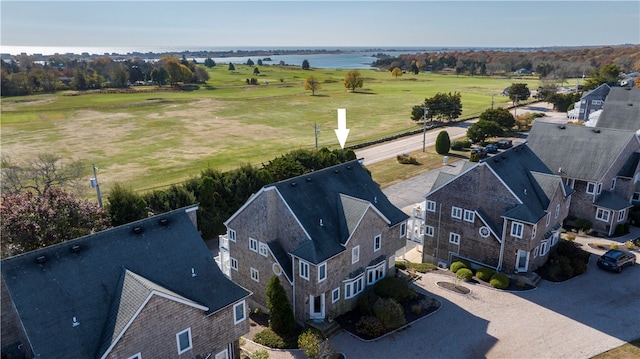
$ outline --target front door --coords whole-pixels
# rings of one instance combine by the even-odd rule
[[[324,320],[325,314],[325,296],[323,292],[321,295],[317,296],[310,295],[310,315],[311,319],[318,320]]]
[[[516,269],[519,272],[526,272],[528,269],[529,256],[529,252],[521,250],[518,250],[517,256]]]

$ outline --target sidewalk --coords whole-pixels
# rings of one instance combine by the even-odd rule
[[[586,235],[581,235],[574,233],[572,233],[576,235],[574,242],[580,244],[583,249],[597,255],[601,255],[605,253],[608,249],[600,249],[589,246],[589,244],[593,244],[597,243],[605,245],[610,245],[614,243],[618,245],[620,249],[625,249],[624,244],[626,242],[640,237],[640,227],[630,226],[630,233],[619,237],[601,237]],[[635,255],[640,258],[640,253]]]

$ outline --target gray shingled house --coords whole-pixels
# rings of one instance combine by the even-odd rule
[[[588,117],[591,113],[602,109],[605,100],[611,88],[608,84],[605,83],[592,90],[587,92],[583,94],[578,104],[578,119],[585,121],[589,119]]]
[[[627,130],[640,131],[640,88],[622,87],[612,87],[606,99],[602,111],[596,124],[597,127],[620,129]]]
[[[206,358],[239,358],[239,337],[249,331],[245,299],[251,294],[223,275],[195,227],[196,206],[170,212],[2,260],[2,336],[3,354],[20,352],[28,358]]]
[[[635,131],[595,127],[588,127],[573,125],[560,125],[538,121],[534,123],[528,137],[528,145],[546,165],[563,178],[563,182],[575,190],[569,212],[569,220],[580,218],[591,221],[595,231],[612,236],[617,226],[627,222],[632,201],[640,199],[639,183],[640,179],[640,142]]]
[[[524,143],[475,163],[467,161],[458,176],[441,172],[425,197],[425,232],[423,252],[423,262],[436,264],[440,267],[447,267],[453,262],[460,259],[467,260],[477,267],[487,267],[509,274],[515,273],[526,276],[546,262],[549,251],[558,241],[562,223],[567,216],[572,190],[563,184],[560,176],[554,174]]]
[[[253,196],[225,222],[228,233],[220,238],[222,269],[237,283],[253,292],[252,301],[263,308],[266,304],[266,285],[274,274],[278,276],[288,295],[298,322],[323,322],[326,317],[335,317],[353,308],[357,303],[358,296],[366,288],[392,272],[395,265],[395,253],[405,245],[407,215],[391,204],[367,171],[358,161],[354,160],[305,175],[266,186]]]

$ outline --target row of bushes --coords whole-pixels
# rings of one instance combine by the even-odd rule
[[[574,245],[571,241],[565,240],[561,240],[558,244],[552,251],[547,262],[536,271],[543,279],[556,282],[567,280],[583,273],[587,270],[587,265],[590,254]]]
[[[401,261],[397,261],[395,265],[396,265],[396,268],[403,270],[415,270],[416,272],[425,273],[429,271],[436,270],[437,268],[438,267],[431,263],[417,263]]]
[[[478,279],[489,283],[493,287],[499,289],[505,289],[509,287],[510,283],[509,277],[505,274],[496,272],[489,268],[482,267],[477,270],[475,274]],[[452,263],[450,269],[454,274],[455,272],[457,278],[465,281],[469,281],[474,277],[474,273],[470,263],[464,260],[460,260]]]

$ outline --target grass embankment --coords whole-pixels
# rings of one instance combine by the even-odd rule
[[[197,174],[206,167],[228,170],[247,163],[258,165],[292,149],[313,148],[315,144],[314,123],[319,128],[318,143],[320,147],[338,148],[335,133],[338,108],[347,108],[347,127],[351,129],[347,146],[417,129],[418,125],[410,119],[411,108],[439,92],[462,92],[463,117],[478,115],[491,105],[492,95],[496,106],[507,106],[508,98],[497,95],[514,82],[528,82],[530,89],[539,86],[536,79],[489,78],[430,74],[405,74],[396,80],[388,71],[360,70],[364,78],[364,87],[355,93],[344,91],[343,79],[348,70],[315,69],[306,71],[294,67],[260,66],[261,75],[255,76],[251,67],[237,64],[234,74],[221,64],[210,71],[211,80],[197,90],[188,92],[153,92],[117,94],[87,94],[67,97],[64,93],[23,97],[3,98],[1,110],[2,152],[16,161],[26,161],[42,152],[54,153],[66,159],[82,160],[100,167],[99,177],[105,191],[118,181],[138,191],[179,182]],[[383,182],[412,176],[401,171],[377,170],[372,165],[372,171]],[[313,96],[303,88],[304,79],[313,74],[321,83],[321,89]],[[260,84],[256,86],[246,86],[245,79],[256,77]],[[425,168],[429,162],[442,159],[419,158],[423,165],[412,169]]]
[[[632,341],[619,347],[615,348],[603,353],[593,357],[593,359],[619,359],[640,358],[640,338]]]

